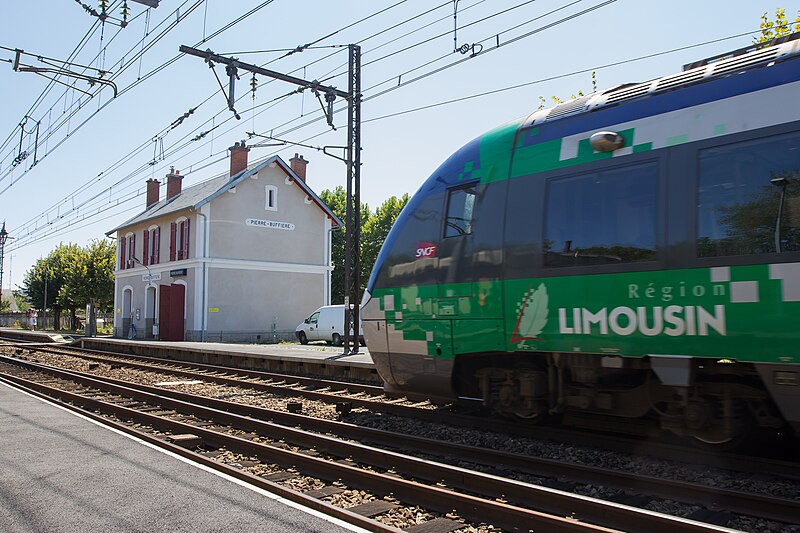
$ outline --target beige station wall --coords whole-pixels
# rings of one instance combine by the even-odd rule
[[[311,265],[325,265],[328,235],[325,212],[315,203],[307,201],[306,193],[288,178],[277,165],[273,168],[267,167],[259,171],[256,178],[247,178],[235,187],[235,192],[227,192],[210,203],[209,213],[210,225],[209,256],[220,258],[246,258],[250,260]],[[246,224],[248,219],[293,224],[293,229],[278,229]],[[275,187],[277,210],[266,209],[267,197],[266,186]]]
[[[295,327],[316,309],[324,304],[323,298],[325,279],[325,274],[261,271],[210,267],[208,271],[209,282],[208,286],[207,305],[209,309],[207,330],[212,339],[215,331],[272,332],[274,323],[276,330],[280,332],[294,331]]]

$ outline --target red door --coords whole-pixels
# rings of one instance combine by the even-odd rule
[[[185,285],[174,284],[172,285],[161,285],[159,308],[159,340],[178,341],[184,341],[184,317]]]

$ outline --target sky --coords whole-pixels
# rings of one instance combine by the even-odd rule
[[[592,92],[594,71],[598,90],[679,72],[684,64],[752,44],[762,14],[783,6],[791,19],[800,14],[800,1],[726,0],[461,0],[455,1],[387,0],[329,2],[314,0],[162,0],[156,9],[128,0],[130,16],[124,29],[119,25],[121,0],[109,0],[111,17],[104,24],[83,7],[99,9],[95,0],[31,0],[5,3],[0,34],[0,211],[10,237],[5,247],[2,287],[18,289],[31,266],[61,243],[87,244],[145,209],[145,180],[163,179],[173,166],[184,174],[184,188],[227,172],[227,148],[240,141],[273,145],[250,148],[250,163],[278,154],[287,161],[298,152],[308,160],[307,181],[316,192],[346,185],[346,165],[318,148],[346,146],[347,116],[343,100],[334,102],[334,129],[327,125],[316,97],[308,91],[297,93],[294,85],[260,76],[253,96],[250,75],[241,71],[235,86],[237,121],[219,87],[229,88],[224,64],[210,69],[203,59],[178,53],[180,44],[198,48],[347,91],[347,44],[358,43],[362,52],[362,201],[374,209],[389,197],[413,193],[448,156],[475,137],[538,109],[541,97],[568,99],[579,91]],[[14,71],[15,49],[24,50],[19,62],[24,67],[59,69],[60,74]],[[64,75],[63,68],[77,75],[113,81],[118,93],[115,99],[112,85]],[[260,136],[270,136],[307,146],[277,144]],[[342,156],[341,148],[327,151]],[[466,54],[453,50],[464,45]]]

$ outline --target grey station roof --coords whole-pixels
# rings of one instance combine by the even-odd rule
[[[161,200],[149,208],[106,233],[109,236],[119,230],[186,209],[198,210],[203,206],[220,196],[254,174],[273,163],[277,164],[293,181],[310,198],[332,219],[334,226],[342,226],[342,222],[306,183],[298,177],[294,171],[278,156],[273,156],[263,162],[248,168],[231,177],[225,175],[210,179],[190,187],[168,200]]]

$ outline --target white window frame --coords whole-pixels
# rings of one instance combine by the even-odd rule
[[[274,185],[265,185],[265,210],[274,211],[278,211],[278,202],[277,204],[278,188]],[[272,202],[269,201],[272,200]]]

